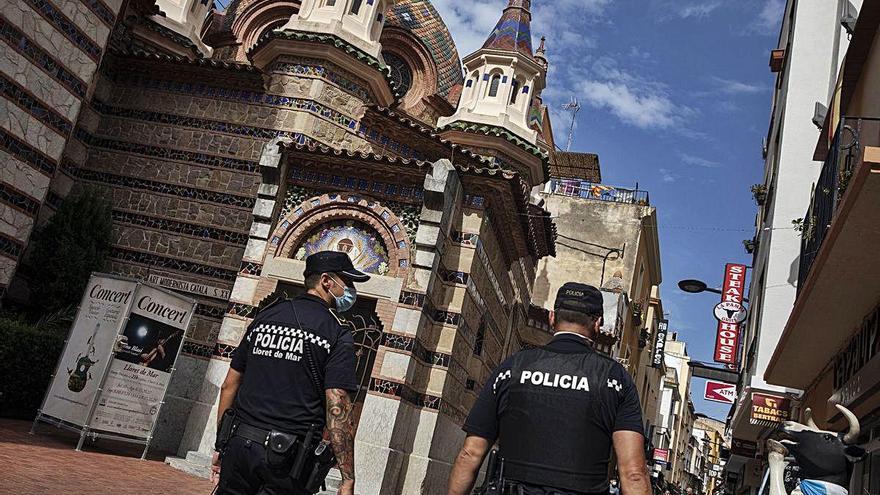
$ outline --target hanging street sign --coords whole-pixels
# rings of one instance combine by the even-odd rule
[[[734,404],[737,397],[736,385],[734,384],[715,381],[711,380],[707,380],[705,386],[704,399],[711,401],[719,402],[727,404]]]
[[[738,355],[740,324],[745,318],[745,311],[742,305],[744,297],[746,265],[729,263],[725,267],[724,281],[722,289],[722,297],[721,302],[716,308],[715,314],[717,318],[720,312],[724,318],[719,318],[714,357],[715,362],[726,364],[736,364]]]

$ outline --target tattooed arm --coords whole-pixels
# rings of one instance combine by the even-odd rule
[[[347,392],[342,389],[326,389],[327,411],[327,428],[329,436],[337,462],[337,466],[341,474],[342,482],[338,492],[341,495],[352,495],[354,491],[354,428],[352,414],[352,404]]]

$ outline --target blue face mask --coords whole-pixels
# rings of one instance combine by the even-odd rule
[[[334,279],[332,279],[335,283],[343,288],[343,296],[337,296],[331,293],[335,300],[336,309],[341,312],[344,312],[350,309],[355,304],[357,297],[357,292],[355,288],[346,286],[338,282]]]

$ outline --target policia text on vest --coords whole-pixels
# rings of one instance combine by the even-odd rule
[[[644,453],[643,425],[638,395],[631,377],[625,368],[616,361],[593,350],[591,339],[601,325],[602,295],[597,289],[583,284],[567,283],[560,289],[550,321],[555,331],[554,338],[544,347],[521,351],[508,358],[490,375],[463,426],[467,436],[450,474],[448,495],[469,494],[480,466],[496,440],[498,449],[480,493],[548,494],[573,495],[607,493],[612,447],[615,452],[623,490],[628,495],[649,495],[650,487]]]
[[[261,310],[250,324],[232,358],[230,369],[222,388],[218,409],[220,420],[213,470],[219,473],[217,495],[297,495],[317,493],[330,467],[336,464],[343,478],[339,494],[354,495],[354,461],[352,405],[348,394],[357,391],[353,334],[341,324],[334,311],[346,312],[356,301],[355,282],[365,282],[370,277],[355,269],[345,253],[325,251],[313,254],[306,259],[305,282],[307,293],[292,300],[282,299]],[[329,442],[320,441],[325,434]]]

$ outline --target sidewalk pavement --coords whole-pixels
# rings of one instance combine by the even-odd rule
[[[45,424],[38,425],[36,435],[29,435],[31,423],[0,418],[0,492],[19,495],[63,494],[68,495],[120,494],[179,495],[210,495],[213,487],[209,481],[177,471],[163,463],[161,456],[143,461],[139,459],[141,447],[100,439],[95,445],[87,441],[82,453],[75,450],[77,435]]]

